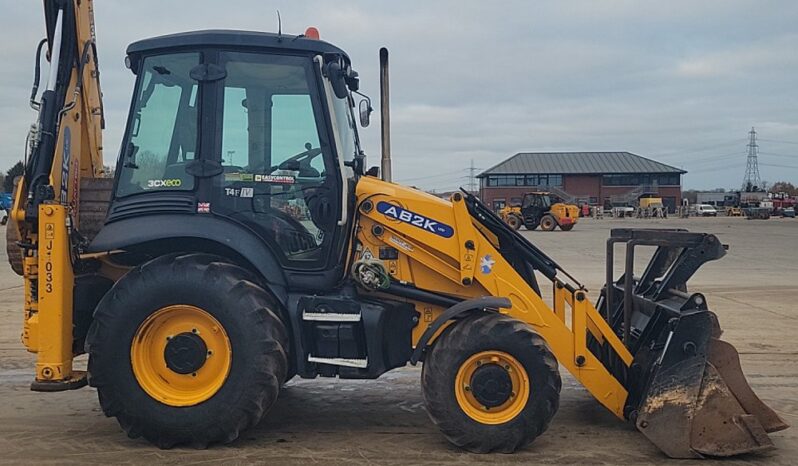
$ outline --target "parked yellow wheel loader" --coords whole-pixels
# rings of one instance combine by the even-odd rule
[[[686,283],[703,263],[723,257],[725,249],[714,235],[676,230],[613,230],[608,241],[607,284],[593,303],[580,283],[469,193],[455,193],[449,201],[389,181],[387,50],[382,49],[383,179],[366,167],[355,121],[367,126],[371,104],[365,96],[355,117],[359,80],[345,51],[320,40],[314,28],[299,36],[239,31],[197,31],[146,39],[128,46],[126,62],[137,81],[112,185],[103,179],[101,130],[103,119],[91,0],[44,1],[47,33],[37,56],[46,49],[50,71],[41,94],[38,67],[31,102],[38,114],[13,209],[9,248],[24,276],[24,345],[38,356],[32,390],[49,392],[96,386],[104,414],[115,417],[130,437],[143,437],[161,447],[231,442],[270,411],[285,381],[294,376],[373,379],[394,368],[422,362],[421,385],[428,413],[450,442],[472,452],[514,452],[543,434],[558,409],[561,367],[567,370],[610,412],[634,425],[669,456],[683,458],[735,455],[773,447],[767,434],[788,426],[749,389],[733,347],[720,339],[720,327],[703,294],[688,291]],[[634,256],[647,247],[656,250],[646,270],[633,273]],[[626,264],[619,280],[611,258],[616,244],[625,245]],[[88,352],[88,374],[73,369],[73,357]],[[542,299],[542,286],[552,287],[552,302]]]
[[[535,230],[539,225],[542,231],[552,231],[558,227],[563,231],[571,231],[579,219],[579,208],[575,205],[565,203],[545,192],[529,192],[524,195],[521,205],[507,206],[499,210],[498,214],[512,229],[517,230],[523,225],[529,230]]]

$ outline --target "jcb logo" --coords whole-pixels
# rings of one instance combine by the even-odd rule
[[[174,188],[179,187],[183,184],[181,179],[166,179],[164,180],[148,180],[148,188],[159,188],[163,187]]]

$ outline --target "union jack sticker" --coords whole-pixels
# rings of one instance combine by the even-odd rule
[[[211,204],[208,202],[199,202],[197,205],[197,213],[210,213],[210,208]]]

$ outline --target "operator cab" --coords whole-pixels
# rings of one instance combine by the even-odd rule
[[[255,234],[268,247],[283,268],[300,271],[327,270],[341,264],[346,242],[346,225],[351,219],[351,204],[356,172],[362,172],[362,158],[353,111],[354,103],[351,92],[358,90],[358,79],[345,52],[328,43],[307,37],[236,31],[197,31],[143,40],[128,46],[126,64],[138,76],[116,172],[114,195],[106,224],[168,213],[163,222],[181,222],[180,213],[195,219],[213,217]]]

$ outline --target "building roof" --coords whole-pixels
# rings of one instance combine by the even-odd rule
[[[500,174],[518,174],[535,173],[558,174],[610,174],[633,173],[676,173],[683,174],[688,172],[629,152],[522,152],[515,155],[481,173],[478,177]]]

